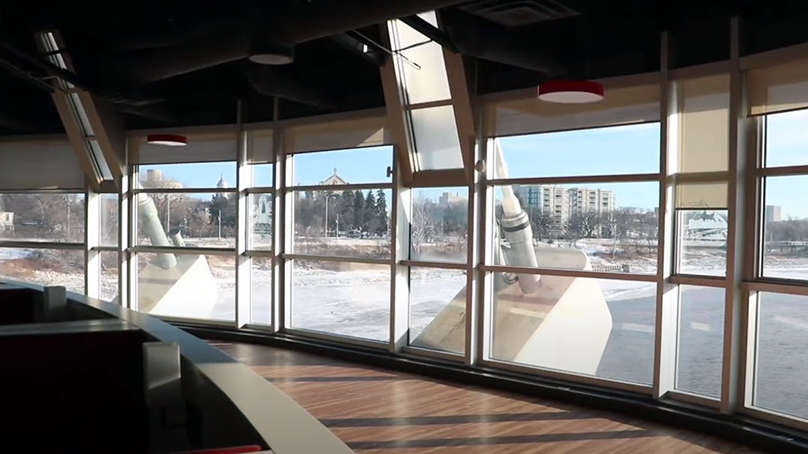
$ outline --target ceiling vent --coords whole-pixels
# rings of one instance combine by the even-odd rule
[[[572,17],[581,14],[569,8],[554,0],[486,0],[459,7],[463,10],[506,27],[511,28]]]

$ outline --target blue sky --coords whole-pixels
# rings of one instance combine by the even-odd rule
[[[655,173],[659,171],[659,123],[652,123],[585,130],[510,137],[500,139],[510,178]],[[388,183],[387,167],[392,165],[392,147],[375,147],[361,149],[299,154],[295,161],[295,180],[301,185],[315,185],[332,175],[336,169],[339,176],[351,183]],[[768,165],[808,165],[808,110],[770,116],[768,120]],[[231,186],[235,184],[236,168],[234,163],[208,163],[198,164],[145,166],[141,169],[156,168],[163,170],[164,176],[173,177],[188,187],[214,187],[222,175]],[[803,201],[808,187],[808,177],[779,177],[770,179],[767,186],[767,204],[782,206],[783,218],[788,216],[799,218],[808,217],[808,205]],[[617,207],[634,207],[649,209],[657,208],[659,196],[656,183],[596,183],[581,185],[568,185],[615,190]],[[258,166],[255,179],[262,185],[271,185],[271,166]],[[436,198],[443,192],[458,192],[456,188],[420,190],[418,196]]]

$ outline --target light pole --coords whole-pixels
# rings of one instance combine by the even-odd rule
[[[324,237],[328,238],[328,214],[329,202],[332,196],[336,198],[337,194],[326,194],[325,197],[325,209],[324,232]],[[338,213],[337,216],[337,238],[338,236],[338,225],[339,227],[338,220]]]
[[[221,222],[221,210],[218,210],[218,239],[221,240],[222,225]]]

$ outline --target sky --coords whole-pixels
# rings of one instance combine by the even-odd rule
[[[659,172],[659,123],[650,123],[603,128],[501,138],[500,142],[510,178],[655,173]],[[387,175],[387,169],[393,162],[392,147],[374,147],[360,149],[298,154],[295,159],[295,182],[302,185],[316,185],[332,175],[336,169],[338,175],[350,183],[388,183],[392,180]],[[768,165],[808,165],[808,110],[769,116],[767,135]],[[145,175],[145,169],[154,168],[162,170],[165,177],[171,177],[183,183],[185,187],[214,187],[222,175],[232,188],[236,181],[236,167],[234,163],[205,163],[172,165],[142,166],[141,171]],[[804,201],[808,188],[808,177],[771,177],[767,183],[766,204],[781,206],[783,217],[808,218],[808,205]],[[633,207],[651,210],[658,206],[659,197],[657,182],[637,183],[600,183],[567,185],[615,190],[616,206],[621,207]],[[256,166],[256,183],[262,186],[271,186],[271,165]],[[415,196],[437,198],[444,192],[463,192],[462,188],[443,188],[432,190],[420,190]]]

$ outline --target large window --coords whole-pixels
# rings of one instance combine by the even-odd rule
[[[391,221],[393,197],[388,168],[393,165],[391,147],[378,147],[324,152],[311,152],[292,155],[288,162],[294,168],[292,185],[300,188],[293,191],[287,216],[292,216],[291,249],[291,285],[286,296],[290,304],[292,328],[377,341],[388,341],[391,288]]]
[[[492,240],[488,261],[494,271],[490,277],[492,308],[489,322],[491,337],[490,359],[649,386],[653,380],[656,292],[655,278],[658,260],[659,202],[659,123],[651,123],[512,137],[492,141],[488,151],[495,173],[490,233]],[[602,175],[613,175],[613,181],[603,180]]]
[[[237,195],[235,187],[235,162],[199,164],[193,163],[139,166],[133,199],[136,227],[132,241],[135,247],[137,308],[142,311],[170,317],[235,321],[236,269],[235,250],[237,227]],[[207,252],[194,251],[201,248]]]

